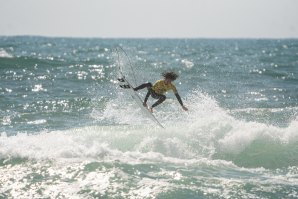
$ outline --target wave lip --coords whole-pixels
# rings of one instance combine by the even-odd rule
[[[153,152],[160,154],[166,157],[171,157],[180,158],[185,160],[205,158],[215,160],[231,161],[238,166],[249,168],[257,168],[261,167],[273,169],[298,165],[297,143],[298,137],[298,118],[293,120],[288,126],[282,127],[257,122],[241,120],[231,115],[231,112],[219,106],[216,100],[206,94],[199,91],[195,91],[186,97],[185,103],[189,108],[188,112],[179,112],[177,105],[169,100],[156,112],[156,117],[166,126],[165,130],[151,128],[152,124],[143,117],[134,107],[132,102],[130,103],[121,95],[117,98],[108,102],[106,107],[99,116],[93,115],[97,119],[102,120],[107,119],[119,125],[127,124],[136,127],[138,133],[131,133],[132,138],[143,136],[133,150],[137,150],[144,153]],[[122,109],[119,104],[124,105],[125,109]],[[146,135],[148,131],[151,133]]]
[[[230,115],[228,111],[220,107],[216,100],[203,93],[196,91],[189,95],[186,102],[189,106],[189,114],[185,116],[176,116],[171,119],[177,122],[175,128],[180,129],[172,131],[183,131],[189,138],[185,141],[191,144],[190,150],[195,153],[195,157],[200,157],[200,155],[214,159],[218,159],[230,161],[239,166],[247,168],[257,168],[262,167],[272,169],[294,166],[298,165],[298,118],[292,120],[288,126],[282,127],[251,121],[242,120]]]

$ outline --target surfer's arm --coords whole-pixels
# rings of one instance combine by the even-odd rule
[[[175,94],[175,95],[178,101],[184,110],[187,111],[188,109],[184,106],[181,98],[179,94],[178,93],[177,91]]]
[[[175,95],[177,99],[181,106],[183,106],[183,103],[181,98],[179,94],[177,93],[175,93]]]

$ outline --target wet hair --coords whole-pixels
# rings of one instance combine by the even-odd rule
[[[161,74],[164,78],[169,79],[171,79],[173,81],[175,80],[180,76],[174,72],[164,72]]]

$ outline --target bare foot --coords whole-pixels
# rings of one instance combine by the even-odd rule
[[[149,110],[152,114],[153,112],[153,108],[151,107],[150,106]]]

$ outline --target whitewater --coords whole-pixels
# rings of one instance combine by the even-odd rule
[[[261,198],[298,198],[298,40],[218,39],[110,39],[26,37],[0,37],[0,198]],[[172,70],[178,73],[179,77],[174,83],[189,111],[183,111],[172,92],[167,94],[167,100],[154,110],[154,115],[164,125],[165,129],[159,127],[144,115],[135,102],[117,84],[117,61],[113,49],[122,46],[131,59],[121,58],[124,63],[133,67],[134,73],[134,86],[148,81],[153,83],[162,78],[160,73],[167,70]],[[144,98],[147,91],[143,90],[138,93]],[[148,103],[153,104],[154,100],[150,98]]]

